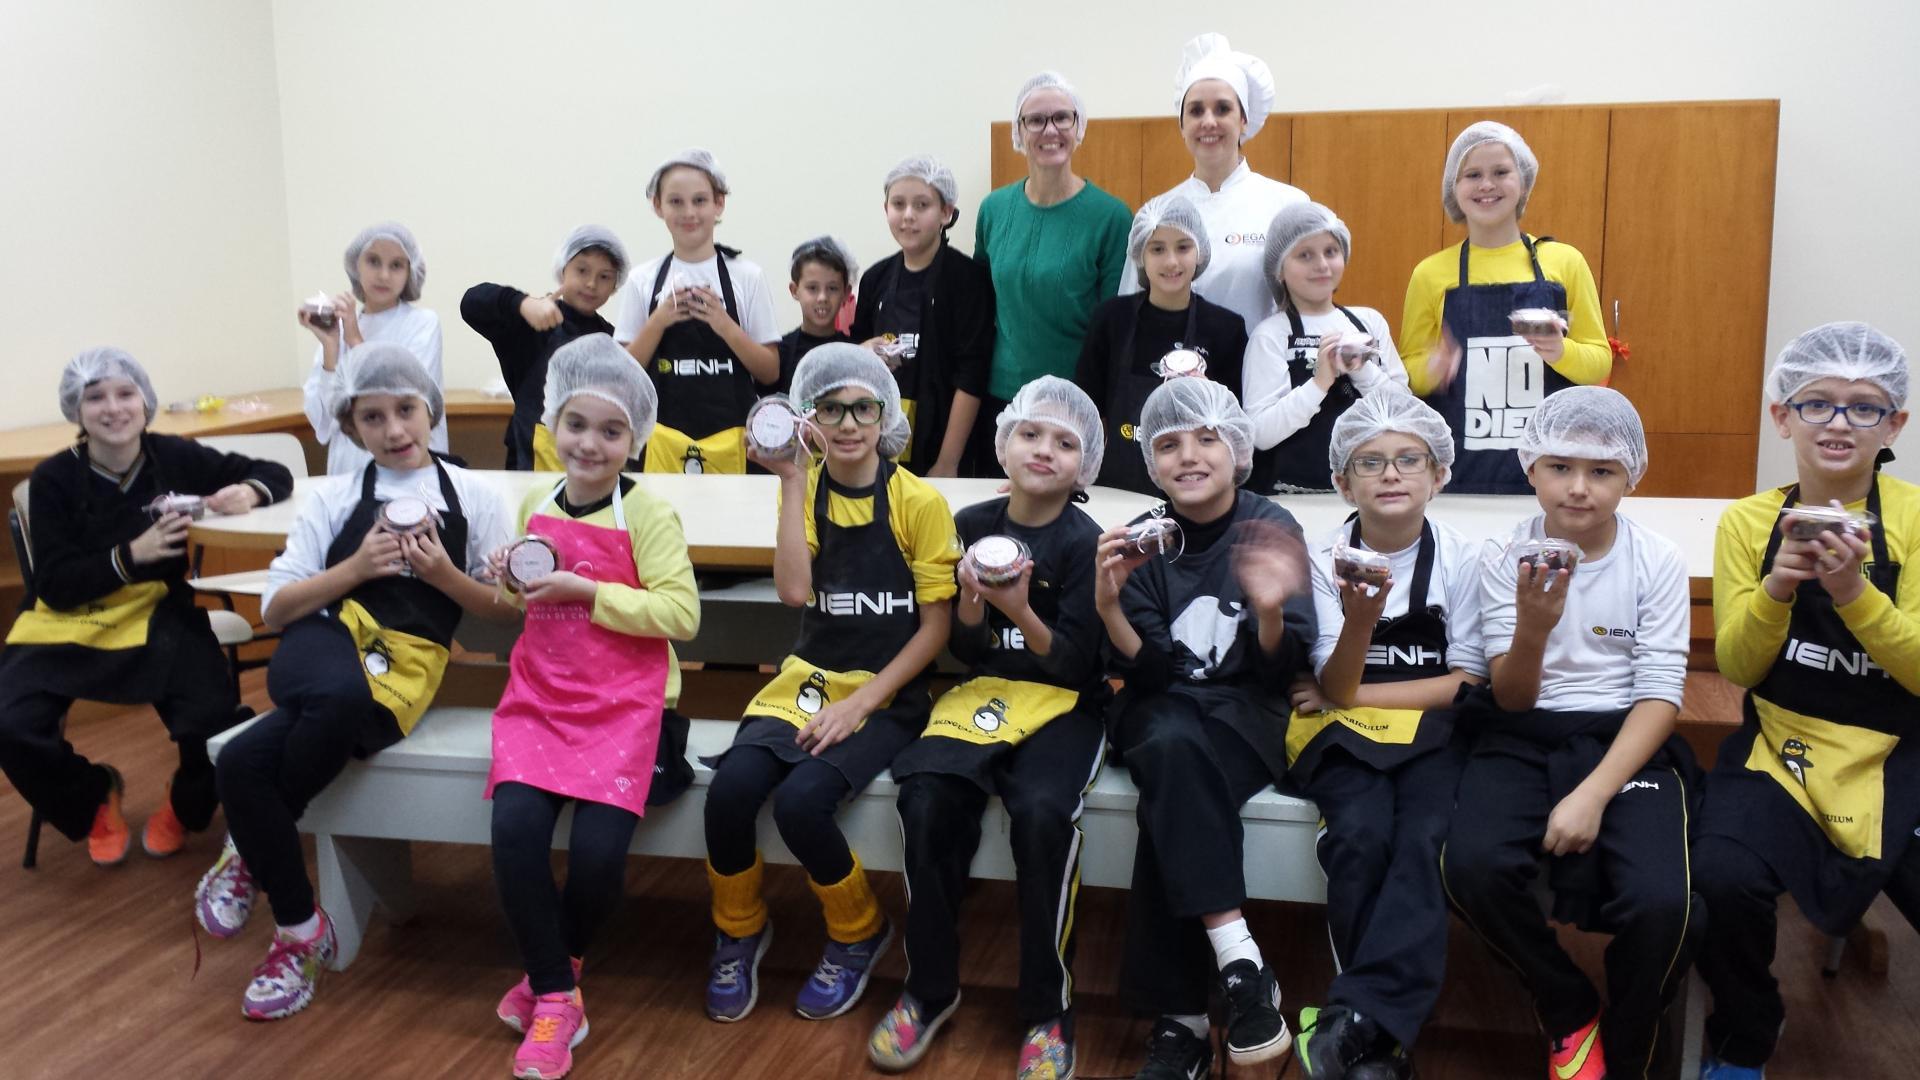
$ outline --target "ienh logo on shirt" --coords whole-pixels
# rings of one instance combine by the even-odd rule
[[[735,370],[733,359],[705,359],[691,358],[679,359],[660,357],[656,359],[656,368],[661,375],[688,376],[731,375]]]
[[[1463,357],[1464,401],[1464,445],[1467,450],[1502,450],[1514,448],[1545,394],[1545,364],[1537,352],[1520,337],[1470,337]]]

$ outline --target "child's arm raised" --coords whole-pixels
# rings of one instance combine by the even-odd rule
[[[1853,533],[1837,534],[1829,529],[1811,544],[1837,554],[1822,557],[1814,563],[1820,582],[1832,597],[1838,614],[1872,659],[1910,693],[1920,694],[1920,619],[1898,607],[1886,593],[1867,584],[1860,567],[1870,550],[1868,541]]]
[[[812,552],[807,533],[806,474],[798,463],[790,459],[764,459],[750,445],[748,457],[775,474],[779,480],[779,502],[774,565],[774,577],[777,595],[783,604],[792,607],[804,607],[812,601],[811,566]]]
[[[1128,525],[1119,525],[1103,533],[1099,539],[1095,564],[1095,606],[1116,656],[1123,661],[1130,662],[1139,658],[1145,641],[1123,609],[1122,593],[1133,572],[1147,561],[1150,555],[1126,552]]]
[[[847,698],[824,706],[796,735],[797,744],[816,756],[853,733],[867,717],[933,662],[945,646],[950,632],[951,600],[918,604],[919,627],[903,648],[870,680]]]

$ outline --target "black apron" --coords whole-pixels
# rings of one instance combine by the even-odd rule
[[[1565,286],[1545,278],[1538,259],[1536,241],[1522,235],[1534,275],[1531,281],[1469,285],[1469,242],[1461,242],[1458,285],[1445,296],[1442,321],[1463,351],[1459,370],[1450,385],[1434,390],[1426,400],[1445,418],[1455,434],[1456,456],[1447,490],[1467,494],[1528,494],[1532,490],[1513,450],[1543,397],[1575,384],[1545,363],[1524,338],[1511,332],[1510,313],[1525,308],[1566,309]]]
[[[1920,700],[1872,662],[1817,581],[1806,581],[1796,591],[1784,647],[1764,679],[1744,697],[1742,728],[1723,743],[1712,776],[1700,833],[1734,838],[1767,862],[1814,925],[1834,936],[1848,932],[1880,893],[1920,827],[1920,740],[1903,739],[1920,720]],[[1872,562],[1866,569],[1869,585],[1897,600],[1901,566],[1891,561],[1885,536],[1876,527],[1872,540]],[[1783,539],[1777,529],[1769,540],[1760,574],[1768,574]],[[1877,475],[1866,508],[1880,517],[1879,479]],[[1800,493],[1797,485],[1786,494],[1784,507],[1796,505]]]
[[[776,676],[748,705],[732,746],[761,745],[793,765],[813,756],[794,741],[797,731],[826,704],[854,692],[897,655],[920,628],[913,572],[895,537],[890,520],[888,483],[897,466],[883,459],[874,479],[872,522],[861,526],[841,526],[829,519],[829,490],[833,483],[822,465],[812,508],[819,548],[812,560],[813,601],[802,612],[800,639]],[[870,714],[858,730],[818,756],[839,770],[857,793],[888,767],[897,753],[921,733],[928,715],[928,676],[922,672],[895,694],[891,702]],[[858,497],[865,493],[840,489],[839,495]]]
[[[1333,492],[1328,463],[1333,422],[1362,395],[1345,373],[1334,380],[1318,412],[1307,425],[1273,448],[1255,453],[1253,471],[1247,487],[1263,494],[1277,491],[1294,493]],[[1320,334],[1307,334],[1299,313],[1290,307],[1284,310],[1291,326],[1287,346],[1287,368],[1291,386],[1297,388],[1311,381],[1317,368]],[[1335,309],[1347,318],[1361,335],[1371,337],[1371,333],[1353,311],[1336,304]]]
[[[923,274],[920,310],[906,313],[895,300],[900,275],[904,269],[904,258],[893,260],[879,286],[880,295],[874,316],[875,334],[915,334],[915,355],[902,360],[893,373],[902,401],[902,409],[910,424],[911,436],[908,446],[897,459],[923,475],[937,461],[954,391],[949,371],[928,359],[926,343],[933,316],[941,259],[938,253]],[[928,414],[924,419],[918,415],[923,404]]]
[[[1156,496],[1162,493],[1151,477],[1135,431],[1146,399],[1165,381],[1161,376],[1141,373],[1136,365],[1135,348],[1139,321],[1149,300],[1147,292],[1139,294],[1125,334],[1107,360],[1109,367],[1106,400],[1099,403],[1108,448],[1096,484]],[[1198,347],[1198,295],[1190,297],[1181,345],[1191,348]]]
[[[746,471],[743,423],[756,398],[752,376],[716,331],[698,320],[689,319],[667,327],[647,367],[659,399],[656,428],[644,452],[646,472],[739,473]],[[741,314],[726,263],[733,250],[716,247],[716,269],[726,312],[738,324]],[[647,303],[649,316],[656,308],[674,259],[670,254],[661,260]]]
[[[1313,715],[1292,714],[1288,728],[1289,775],[1301,785],[1310,780],[1328,746],[1340,746],[1355,758],[1385,773],[1450,742],[1454,730],[1453,713],[1448,709],[1423,712],[1407,709],[1349,708]],[[1447,675],[1447,614],[1441,606],[1427,604],[1437,546],[1430,523],[1423,523],[1405,614],[1380,621],[1373,630],[1361,682],[1388,683]],[[1356,516],[1350,543],[1361,544],[1361,527]]]

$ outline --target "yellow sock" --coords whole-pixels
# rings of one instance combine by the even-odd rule
[[[849,945],[878,935],[884,923],[884,917],[856,855],[853,859],[853,867],[845,879],[835,884],[823,886],[809,878],[807,882],[821,902],[829,935],[835,941]]]
[[[767,914],[762,894],[764,863],[756,851],[755,861],[749,869],[733,875],[720,874],[709,862],[707,868],[712,894],[712,915],[716,928],[731,937],[744,938],[760,932],[766,926]]]

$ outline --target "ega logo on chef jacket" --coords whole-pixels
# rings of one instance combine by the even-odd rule
[[[1545,363],[1534,348],[1516,336],[1469,338],[1463,359],[1464,399],[1464,447],[1468,450],[1500,450],[1516,448],[1520,436],[1545,394]]]
[[[1266,238],[1264,233],[1248,232],[1246,233],[1229,233],[1224,235],[1222,239],[1226,245],[1245,245],[1264,244]]]

